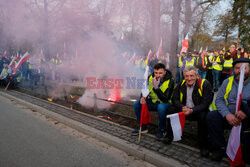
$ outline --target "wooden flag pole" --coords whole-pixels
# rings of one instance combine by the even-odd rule
[[[142,127],[140,125],[139,133],[138,142],[140,142],[141,136],[141,131]]]
[[[6,87],[5,88],[5,92],[7,90],[10,84],[10,83],[9,81]]]

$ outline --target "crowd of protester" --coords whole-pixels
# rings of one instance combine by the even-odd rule
[[[250,56],[243,48],[237,49],[232,44],[226,52],[222,50],[218,51],[204,51],[200,53],[185,53],[177,54],[176,83],[174,87],[172,72],[165,66],[167,61],[163,61],[155,56],[148,63],[151,69],[151,73],[148,78],[148,83],[150,94],[146,97],[142,97],[134,103],[134,110],[138,123],[138,127],[132,131],[132,135],[138,135],[141,128],[141,133],[148,133],[147,123],[140,126],[142,105],[147,103],[149,111],[157,111],[159,118],[158,130],[156,136],[156,140],[162,140],[165,144],[170,144],[174,137],[170,122],[165,116],[175,113],[184,112],[186,120],[197,121],[198,129],[198,139],[201,156],[207,157],[210,156],[212,160],[219,161],[226,155],[226,148],[227,144],[224,137],[224,129],[230,129],[234,126],[239,126],[242,122],[241,136],[241,140],[243,156],[244,161],[249,163],[250,155],[250,84]],[[245,73],[240,110],[236,113],[236,103],[240,72],[240,67],[245,63]],[[214,97],[216,99],[214,104],[213,102]],[[209,136],[211,141],[209,142]]]
[[[127,63],[135,64],[138,68],[143,69],[149,65],[150,73],[148,78],[148,82],[150,94],[146,97],[142,97],[134,103],[134,108],[137,120],[140,125],[141,104],[147,104],[150,111],[157,111],[159,116],[159,124],[156,139],[163,140],[166,144],[170,144],[174,138],[171,126],[168,119],[166,119],[166,115],[171,113],[184,112],[187,120],[193,121],[197,121],[198,127],[198,139],[200,146],[200,151],[202,156],[208,156],[211,149],[209,147],[209,135],[213,146],[212,159],[220,161],[225,154],[226,143],[224,137],[224,124],[227,127],[237,126],[241,121],[243,125],[242,130],[247,133],[243,136],[245,146],[242,150],[246,152],[244,159],[250,159],[249,155],[250,145],[250,127],[249,123],[250,113],[249,109],[250,97],[250,82],[249,78],[250,70],[250,55],[242,48],[236,50],[235,45],[231,45],[227,51],[222,50],[206,51],[202,51],[201,53],[191,52],[177,54],[177,63],[175,81],[171,71],[169,70],[170,56],[168,53],[166,55],[158,57],[154,55],[149,58],[144,57],[138,58],[132,57]],[[74,68],[71,60],[64,61],[62,57],[57,56],[53,57],[49,60],[46,60],[43,54],[32,55],[28,60],[23,62],[21,66],[18,70],[14,70],[21,58],[20,56],[7,56],[6,51],[0,58],[0,84],[5,87],[16,88],[21,83],[26,81],[31,89],[39,83],[43,87],[46,80],[53,80],[62,81],[63,77],[57,69],[65,65]],[[246,62],[245,78],[242,97],[242,107],[239,113],[235,113],[236,98],[239,74],[239,66]],[[147,133],[147,124],[142,125],[142,133]],[[131,133],[135,135],[139,134],[139,128],[137,128]],[[216,92],[218,92],[214,105],[213,99]],[[75,75],[71,79],[77,78]]]

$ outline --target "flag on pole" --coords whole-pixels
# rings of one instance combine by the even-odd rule
[[[201,54],[203,50],[202,47],[201,47],[199,51],[200,55]]]
[[[124,33],[122,32],[121,36],[121,40],[124,40]]]
[[[143,124],[147,124],[151,122],[152,120],[147,104],[146,102],[146,104],[142,104],[141,109],[140,125],[139,134],[138,140],[140,143],[141,132],[142,126]],[[144,99],[145,98],[148,96],[149,92],[148,83],[147,79],[149,74],[149,67],[148,64],[145,70],[144,77],[143,89],[142,87],[141,91]]]
[[[142,104],[141,111],[140,126],[141,128],[143,124],[147,124],[151,122],[152,120],[149,110],[147,104]]]
[[[181,54],[183,52],[187,52],[188,48],[188,32],[185,38],[182,43],[182,45]]]
[[[134,54],[129,61],[130,64],[134,64],[136,60],[136,53],[134,51]]]
[[[229,138],[226,152],[228,156],[228,161],[229,159],[230,166],[234,167],[239,166],[244,166],[245,164],[242,158],[242,154],[240,141],[241,125],[241,124],[238,126],[234,126],[231,131]],[[240,109],[241,98],[243,85],[244,80],[244,76],[245,64],[242,64],[241,68],[239,84],[238,89],[237,96],[236,111],[237,113]]]
[[[160,59],[162,55],[162,37],[160,43],[158,50],[156,54],[157,58]]]
[[[21,67],[22,63],[26,61],[30,58],[30,54],[27,52],[26,52],[19,61],[16,65],[12,72],[13,75],[20,67]]]
[[[167,115],[167,118],[170,118],[171,128],[172,126],[173,136],[174,136],[173,141],[177,141],[181,140],[181,137],[182,135],[185,122],[185,113],[183,112],[178,112],[180,113],[170,114],[172,115]]]
[[[2,57],[5,58],[7,58],[7,52],[5,51]]]
[[[152,50],[151,52],[151,48],[150,50],[147,57],[147,65],[149,65],[150,61],[150,59],[153,55]]]
[[[206,51],[208,51],[208,46],[206,46]]]

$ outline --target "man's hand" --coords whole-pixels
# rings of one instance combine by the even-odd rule
[[[153,84],[155,89],[158,89],[160,81],[160,79],[153,78]]]
[[[141,105],[142,104],[146,104],[146,98],[144,97],[143,96],[140,100]]]
[[[227,114],[226,117],[226,119],[230,125],[234,126],[238,126],[240,123],[239,119],[233,114]]]
[[[183,107],[182,108],[182,112],[184,112],[186,116],[190,115],[193,111],[194,110],[189,108],[185,106]]]
[[[239,120],[240,121],[248,117],[247,116],[242,110],[239,110],[235,115]]]

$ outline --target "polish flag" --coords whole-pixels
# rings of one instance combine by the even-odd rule
[[[227,153],[229,162],[231,167],[241,166],[245,166],[245,164],[242,158],[241,144],[240,142],[241,124],[238,126],[234,126],[231,131],[228,142],[226,153]],[[243,85],[244,79],[244,75],[245,65],[244,63],[241,67],[240,77],[238,89],[237,96],[236,111],[237,113],[240,109],[241,98]]]
[[[124,40],[124,33],[122,32],[121,36],[121,40]]]
[[[5,51],[2,57],[5,58],[7,58],[7,52]]]
[[[177,141],[181,140],[181,137],[182,135],[185,122],[185,113],[183,112],[178,112],[180,113],[170,114],[172,115],[167,115],[167,118],[170,118],[170,122],[172,127],[173,135],[174,136],[173,141]]]
[[[201,54],[203,50],[201,46],[199,53]]]
[[[156,55],[158,59],[162,56],[162,37],[160,43],[157,53],[156,54]]]
[[[182,45],[181,54],[183,52],[187,52],[188,48],[188,32],[187,34],[183,42],[182,41]]]
[[[30,58],[30,54],[27,52],[26,52],[19,61],[16,65],[12,72],[13,74],[21,67],[22,63],[26,61]]]
[[[152,51],[150,50],[147,57],[147,65],[149,65],[150,59],[153,55]]]
[[[137,58],[136,55],[135,51],[134,54],[129,61],[131,63],[129,64],[134,64]]]

